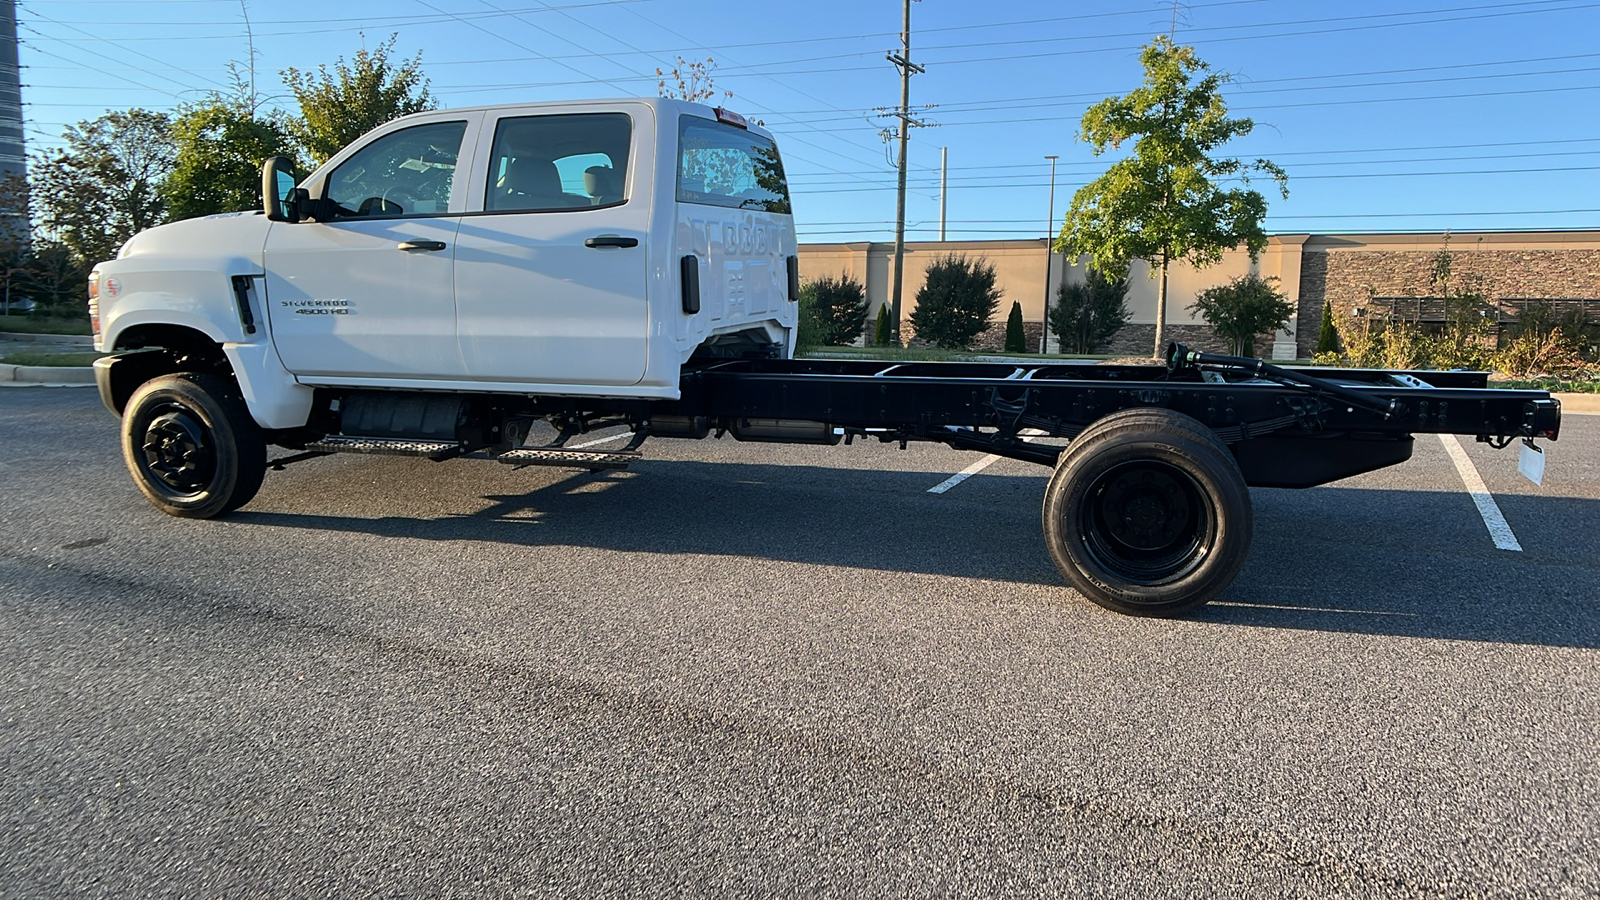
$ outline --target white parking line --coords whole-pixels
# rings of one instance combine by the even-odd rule
[[[993,454],[985,456],[970,466],[929,489],[928,493],[943,494],[1002,458]],[[1025,429],[1020,433],[1025,441],[1030,440],[1034,437],[1046,436],[1046,432],[1034,429]]]
[[[597,439],[571,446],[569,449],[581,449],[622,439],[632,437],[633,433],[630,431],[623,432],[607,437]]]
[[[1439,434],[1440,439],[1453,462],[1498,549],[1521,552],[1522,548],[1498,506],[1463,447],[1453,434]]]
[[[1001,459],[1001,457],[993,455],[985,455],[975,463],[931,488],[926,492],[940,494],[947,491]]]

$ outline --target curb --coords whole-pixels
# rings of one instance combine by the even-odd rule
[[[93,367],[63,367],[23,366],[0,363],[0,384],[51,386],[83,386],[96,384]]]
[[[1557,393],[1551,395],[1559,400],[1562,406],[1562,414],[1595,415],[1600,415],[1600,394],[1592,393]]]
[[[93,337],[88,335],[38,334],[30,333],[10,332],[0,330],[0,341],[28,343],[52,343],[89,348],[93,347]]]

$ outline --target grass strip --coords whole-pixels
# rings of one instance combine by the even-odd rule
[[[0,317],[0,332],[35,334],[91,335],[89,319],[83,318],[10,315]]]
[[[8,365],[51,367],[87,367],[92,365],[94,360],[104,355],[92,351],[70,352],[52,352],[25,350],[7,352],[0,361]]]

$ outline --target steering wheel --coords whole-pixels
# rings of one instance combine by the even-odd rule
[[[381,198],[386,212],[390,206],[396,207],[395,212],[403,213],[414,207],[417,201],[412,192],[405,188],[399,187],[393,187],[385,190]]]

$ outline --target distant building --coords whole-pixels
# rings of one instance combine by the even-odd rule
[[[12,175],[26,177],[26,154],[21,99],[16,7],[15,0],[0,0],[0,181]],[[0,228],[20,229],[24,238],[29,229],[25,210],[0,209]]]
[[[1254,264],[1243,250],[1227,253],[1219,264],[1200,270],[1179,264],[1169,270],[1168,336],[1205,349],[1224,350],[1224,344],[1187,308],[1198,292],[1249,272],[1275,277],[1298,311],[1288,330],[1258,343],[1257,353],[1276,359],[1309,358],[1315,346],[1324,303],[1333,303],[1336,316],[1357,312],[1394,315],[1427,323],[1443,317],[1430,277],[1434,255],[1445,246],[1446,234],[1273,235]],[[1550,301],[1560,312],[1579,307],[1600,325],[1600,230],[1574,231],[1467,232],[1448,235],[1456,279],[1477,280],[1499,309],[1502,323],[1512,323],[1529,301]],[[902,311],[908,320],[928,262],[947,253],[982,256],[995,266],[1004,295],[985,346],[999,347],[1004,320],[1014,299],[1021,302],[1032,346],[1037,348],[1048,282],[1052,305],[1058,285],[1083,281],[1085,268],[1052,254],[1046,282],[1046,243],[1043,238],[1028,240],[919,242],[907,243]],[[889,297],[893,243],[854,242],[800,245],[801,280],[844,274],[864,282],[869,304],[869,322]],[[1133,263],[1128,300],[1133,319],[1116,337],[1110,353],[1146,356],[1153,348],[1157,284],[1142,261]]]

